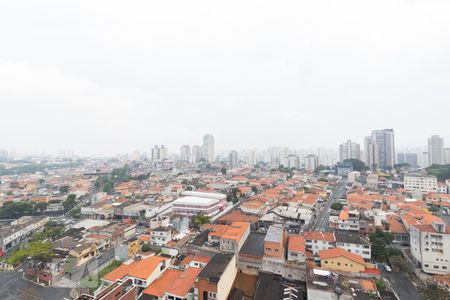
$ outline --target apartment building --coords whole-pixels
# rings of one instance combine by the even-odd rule
[[[437,192],[437,179],[435,176],[415,173],[411,173],[404,176],[404,186],[407,192],[409,192],[416,196],[420,196],[426,193]]]
[[[275,225],[271,225],[268,230],[266,236],[264,240],[264,251],[263,266],[262,268],[264,272],[268,272],[283,275],[284,271],[285,253],[285,246],[287,238],[287,234],[282,225],[277,224]]]
[[[310,251],[314,253],[314,255],[318,255],[319,251],[334,248],[336,247],[336,239],[334,233],[328,232],[324,232],[308,231],[304,233],[305,243],[305,248]]]
[[[237,267],[236,256],[232,254],[216,254],[200,273],[194,283],[194,300],[226,300],[229,295],[238,270]]]
[[[364,239],[360,237],[359,232],[342,230],[337,230],[334,232],[336,240],[336,247],[339,247],[351,253],[353,253],[363,257],[364,260],[369,261],[371,258],[371,245],[369,241]]]
[[[410,236],[411,252],[419,267],[426,273],[445,275],[450,274],[450,228],[447,227],[443,221],[434,221],[430,224],[414,225],[410,226]]]

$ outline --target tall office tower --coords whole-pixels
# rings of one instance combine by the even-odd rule
[[[191,153],[191,149],[189,145],[183,145],[180,149],[180,160],[185,161],[190,161]]]
[[[161,159],[161,150],[156,144],[151,150],[151,157],[152,161],[156,161]]]
[[[287,166],[288,168],[292,168],[299,169],[300,167],[300,160],[298,155],[294,154],[290,154],[288,157],[287,162],[288,160]]]
[[[8,158],[8,152],[5,150],[0,150],[0,162],[4,162],[8,160],[9,156]]]
[[[378,159],[377,168],[381,169],[385,169],[389,167],[393,167],[395,164],[395,146],[394,133],[393,129],[384,129],[382,130],[376,130],[372,131],[371,139],[373,144],[375,144],[377,149],[373,149],[377,151]]]
[[[422,163],[421,167],[424,168],[426,168],[430,166],[430,164],[429,153],[425,151],[422,154]]]
[[[214,139],[213,135],[209,134],[206,134],[203,138],[203,158],[205,158],[207,162],[213,162],[214,160],[214,153],[215,149],[214,144]]]
[[[237,151],[231,151],[229,154],[229,163],[231,168],[233,168],[237,166],[238,162],[238,155]]]
[[[417,168],[418,166],[418,157],[416,153],[398,153],[397,156],[397,163],[400,164],[407,164],[412,168]]]
[[[340,145],[339,150],[339,158],[340,162],[344,161],[346,159],[356,159],[361,160],[361,154],[360,145],[357,143],[352,142],[351,140],[347,140],[346,142]]]
[[[256,151],[254,150],[249,150],[248,153],[248,163],[253,166],[254,165],[256,164]]]
[[[428,140],[428,146],[429,164],[443,165],[444,163],[444,142],[443,138],[438,135],[432,135]]]
[[[163,145],[161,145],[160,152],[160,159],[163,160],[168,158],[168,148],[167,148]]]
[[[366,165],[366,167],[370,168],[372,170],[376,169],[379,163],[378,156],[378,151],[377,144],[373,142],[372,138],[373,137],[369,136],[364,138],[364,155],[365,153],[364,161]]]
[[[305,159],[305,169],[307,170],[314,171],[319,165],[319,160],[317,155],[311,154],[309,155],[307,155]]]
[[[201,159],[202,155],[201,147],[197,145],[194,145],[193,144],[191,153],[192,159],[193,162],[197,162]]]
[[[450,164],[450,148],[444,148],[444,158],[445,164]]]

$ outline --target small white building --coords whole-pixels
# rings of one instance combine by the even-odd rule
[[[446,227],[444,223],[434,222],[430,226],[429,224],[417,225],[412,225],[410,228],[410,238],[411,252],[419,267],[421,267],[423,271],[427,273],[445,275],[450,274],[450,229]]]

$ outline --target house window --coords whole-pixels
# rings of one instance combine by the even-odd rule
[[[208,296],[210,297],[208,298],[216,299],[216,293],[214,292],[209,292]]]
[[[435,266],[437,265],[433,266],[434,269],[439,269],[439,266]]]
[[[342,263],[338,262],[337,265],[340,266],[341,264]]]

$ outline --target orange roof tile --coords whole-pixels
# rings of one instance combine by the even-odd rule
[[[160,263],[168,260],[168,258],[157,256],[152,256],[152,257],[138,261],[135,261],[129,264],[123,264],[116,269],[109,273],[102,278],[109,281],[115,281],[122,278],[126,276],[134,277],[142,279],[147,279]]]
[[[288,245],[288,250],[291,251],[301,252],[305,252],[305,240],[303,236],[299,235],[291,235],[293,236],[289,236]]]
[[[334,258],[337,257],[341,257],[341,256],[360,264],[365,265],[364,259],[360,256],[356,254],[349,252],[344,249],[337,247],[337,248],[322,250],[319,251],[319,256],[321,260]]]
[[[304,233],[304,236],[305,240],[319,240],[324,241],[333,242],[335,241],[335,237],[333,233],[329,232],[322,232],[312,231],[308,231]]]

